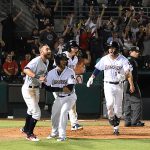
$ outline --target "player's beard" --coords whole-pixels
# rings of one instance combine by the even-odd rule
[[[50,59],[51,57],[51,53],[46,53],[48,54],[44,54],[44,56],[46,59]]]

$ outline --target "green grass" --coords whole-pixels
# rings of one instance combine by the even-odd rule
[[[41,141],[37,142],[33,142],[27,141],[23,139],[19,139],[17,140],[13,140],[7,141],[9,140],[4,141],[0,141],[0,150],[142,150],[149,149],[150,147],[150,141],[149,139],[141,140],[128,140],[122,139],[108,140],[104,140],[82,139],[68,139],[67,141],[63,142],[58,142],[55,140],[54,139],[52,140],[41,139]]]

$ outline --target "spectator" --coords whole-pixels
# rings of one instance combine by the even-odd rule
[[[59,37],[57,42],[55,44],[55,46],[54,46],[57,54],[61,54],[63,49],[65,45],[64,40],[65,39],[61,36],[62,37]]]
[[[135,18],[138,22],[139,23],[144,25],[145,27],[147,23],[148,25],[149,20],[149,17],[148,16],[144,14],[144,9],[142,8],[140,8],[137,15],[136,14]]]
[[[144,43],[144,38],[146,35],[146,29],[141,23],[139,26],[139,30],[136,34],[137,39],[136,44],[139,48],[141,52],[141,55],[143,53],[144,49],[144,45],[143,41]]]
[[[3,40],[0,40],[0,67],[4,62],[4,54],[5,48],[5,44]]]
[[[15,40],[15,33],[14,33],[16,25],[15,23],[18,18],[19,18],[22,13],[22,10],[19,11],[21,12],[18,12],[16,16],[13,16],[13,14],[8,14],[8,15],[5,19],[1,21],[2,27],[2,38],[5,43],[7,51],[11,50],[13,49],[15,45],[14,46]]]
[[[53,8],[47,3],[48,4],[44,3],[44,1],[37,0],[37,1],[38,2],[34,3],[33,8],[34,12],[37,12],[35,16],[38,20],[38,24],[39,30],[43,29],[45,19],[46,20],[48,20],[51,25],[54,26],[54,15],[57,10],[59,4],[59,0],[57,0],[54,8]]]
[[[131,29],[132,37],[132,41],[133,45],[136,45],[137,37],[136,36],[139,31],[138,23],[136,19],[133,19],[131,22]]]
[[[4,63],[3,66],[4,80],[8,82],[12,82],[16,80],[17,78],[18,69],[18,65],[16,61],[12,59],[12,55],[10,54],[8,54]]]
[[[83,25],[80,29],[79,34],[79,46],[86,51],[90,50],[89,49],[89,41],[91,36],[92,36],[90,32],[89,33]]]
[[[144,50],[142,55],[145,56],[146,55],[150,55],[150,49],[149,51],[150,45],[150,23],[148,24],[147,25],[145,29],[145,34],[143,44],[144,42]]]
[[[43,41],[41,42],[46,43],[50,48],[51,46],[51,48],[53,51],[54,53],[54,44],[57,40],[57,36],[55,32],[53,30],[51,24],[47,24],[45,29],[40,33],[40,41]]]
[[[25,55],[24,59],[20,61],[21,72],[21,76],[24,77],[25,77],[24,71],[23,71],[25,66],[30,62],[31,58],[31,54],[29,53],[25,54]]]
[[[27,48],[27,53],[31,53],[32,54],[32,58],[37,57],[35,56],[39,55],[39,44],[40,46],[39,37],[39,30],[37,28],[33,28],[31,35],[28,39],[27,37],[27,43],[26,50]]]

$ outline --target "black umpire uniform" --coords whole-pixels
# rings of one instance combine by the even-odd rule
[[[133,69],[132,72],[134,85],[135,87],[135,91],[134,93],[130,93],[130,90],[128,81],[125,82],[125,86],[124,99],[124,115],[125,125],[126,127],[133,126],[144,126],[144,123],[140,121],[142,112],[142,106],[141,93],[137,82],[138,78],[138,64],[136,60],[137,57],[138,59],[139,53],[139,48],[135,46],[136,47],[132,47],[129,51],[129,58],[128,58],[131,65]]]

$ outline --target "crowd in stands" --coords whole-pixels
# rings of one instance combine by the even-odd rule
[[[15,21],[21,17],[23,11],[22,9],[15,14],[10,14],[3,20],[1,22],[3,28],[2,31],[2,39],[0,42],[0,62],[1,80],[4,80],[10,83],[14,82],[18,82],[22,83],[24,76],[23,69],[26,64],[33,58],[39,55],[39,47],[41,41],[48,44],[52,51],[52,57],[51,57],[49,69],[52,69],[53,65],[53,55],[58,53],[62,53],[64,47],[67,42],[71,40],[75,40],[79,45],[81,49],[81,52],[86,54],[89,60],[86,64],[86,71],[92,71],[97,60],[102,57],[106,53],[108,44],[113,41],[117,41],[119,43],[121,52],[124,56],[128,57],[128,50],[133,46],[139,46],[141,53],[140,61],[140,66],[143,70],[144,68],[150,69],[150,21],[149,23],[150,18],[145,13],[142,7],[138,10],[133,7],[141,4],[141,1],[132,1],[132,5],[129,1],[120,0],[110,1],[105,1],[105,3],[100,6],[96,0],[83,0],[83,6],[88,5],[88,14],[82,13],[81,17],[76,17],[76,13],[72,10],[66,8],[68,12],[62,21],[63,29],[61,33],[56,33],[54,20],[55,18],[55,12],[57,12],[60,0],[56,0],[56,3],[54,7],[51,7],[49,3],[46,3],[42,0],[34,0],[32,5],[31,12],[37,21],[38,27],[33,28],[31,34],[27,37],[23,37],[19,42],[15,40],[15,35],[14,31],[15,27]],[[111,16],[106,20],[103,19],[104,14],[106,9],[112,6],[114,3],[118,8],[118,16]],[[69,2],[73,5],[74,1],[70,0]],[[101,11],[96,10],[99,7],[101,7]],[[79,64],[81,63],[79,60]]]

